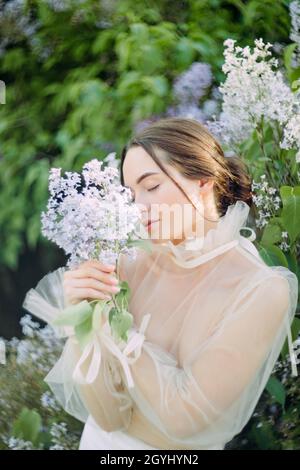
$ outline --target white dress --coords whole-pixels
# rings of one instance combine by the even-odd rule
[[[113,341],[109,333],[108,321],[94,332],[93,341],[81,351],[71,327],[55,327],[56,333],[66,337],[65,347],[59,360],[45,379],[66,411],[85,423],[79,449],[222,449],[248,422],[273,370],[287,335],[293,375],[298,374],[292,349],[290,327],[296,311],[298,292],[298,282],[295,274],[283,266],[268,266],[259,255],[252,239],[246,238],[239,233],[248,218],[249,206],[240,200],[229,207],[214,229],[209,230],[202,240],[185,241],[176,246],[171,242],[157,245],[151,254],[140,249],[137,259],[133,261],[122,254],[119,261],[119,277],[128,282],[131,289],[129,309],[135,320],[130,336],[133,353]],[[50,323],[65,306],[62,285],[64,266],[44,277],[35,288],[28,291],[23,305],[25,309]]]
[[[79,450],[148,450],[157,450],[156,448],[148,445],[143,441],[132,436],[121,430],[108,432],[103,429],[96,423],[91,415],[89,415],[84,427],[79,446]]]

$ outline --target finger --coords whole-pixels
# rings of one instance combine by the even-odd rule
[[[112,264],[111,265],[107,263],[103,263],[98,260],[88,260],[84,262],[79,266],[85,266],[83,267],[90,266],[105,272],[111,272],[115,270],[116,266]]]
[[[70,295],[70,299],[78,299],[82,300],[87,299],[87,300],[92,299],[109,300],[111,299],[111,295],[105,294],[104,292],[91,288],[82,288],[78,287],[74,292],[74,295]]]
[[[115,285],[119,282],[114,274],[109,274],[105,273],[100,270],[90,267],[86,266],[88,267],[83,267],[79,269],[72,270],[68,273],[65,273],[65,280],[71,280],[75,278],[78,279],[94,278],[98,280],[109,284]]]
[[[111,293],[116,293],[120,291],[120,288],[114,285],[110,285],[93,278],[84,278],[82,279],[73,279],[66,283],[66,288],[68,285],[72,288],[75,289],[79,287],[88,288],[93,288],[97,290],[103,291]]]

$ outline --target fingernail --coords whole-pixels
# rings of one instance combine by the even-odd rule
[[[116,286],[112,286],[113,293],[114,292],[119,292],[120,290],[120,288]]]

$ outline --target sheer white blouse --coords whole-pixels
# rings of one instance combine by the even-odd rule
[[[251,238],[246,238],[239,233],[248,218],[249,206],[240,200],[229,206],[225,215],[219,219],[217,226],[207,232],[199,248],[196,241],[187,240],[176,246],[171,242],[157,246],[151,253],[139,250],[135,261],[121,253],[118,265],[119,278],[128,282],[131,290],[129,309],[134,318],[134,326],[131,331],[129,345],[113,342],[107,320],[94,331],[93,341],[82,352],[71,327],[54,327],[57,334],[67,339],[60,358],[45,379],[62,405],[68,412],[84,422],[90,414],[97,424],[106,431],[123,430],[150,445],[162,449],[200,449],[223,448],[248,422],[273,370],[287,335],[293,376],[297,374],[290,329],[296,310],[298,294],[297,276],[287,268],[280,266],[268,266],[261,258]],[[27,293],[22,307],[51,324],[65,306],[62,282],[65,267],[61,267],[43,277],[36,287]]]

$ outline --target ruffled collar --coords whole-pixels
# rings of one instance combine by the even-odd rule
[[[226,212],[216,223],[216,227],[209,229],[203,237],[195,237],[190,239],[186,239],[176,245],[170,240],[157,244],[153,244],[154,251],[162,252],[171,257],[177,265],[187,268],[192,268],[207,261],[239,244],[241,237],[244,238],[240,233],[241,228],[251,231],[251,235],[246,239],[250,241],[255,240],[256,236],[253,229],[245,226],[249,213],[250,207],[243,201],[239,200],[228,207]]]

